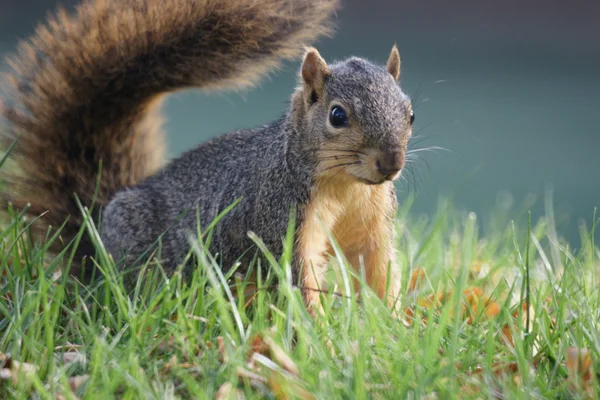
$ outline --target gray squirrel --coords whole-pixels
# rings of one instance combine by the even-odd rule
[[[324,276],[332,249],[327,232],[334,237],[350,263],[357,269],[363,262],[368,285],[391,306],[399,289],[399,273],[395,253],[397,199],[393,183],[402,171],[414,116],[410,100],[399,87],[400,57],[395,45],[385,67],[354,57],[328,66],[317,50],[308,46],[316,39],[333,31],[332,16],[338,7],[338,0],[90,0],[79,5],[73,15],[60,10],[28,40],[20,44],[18,54],[9,60],[12,69],[4,79],[8,101],[1,111],[7,126],[2,135],[4,150],[19,136],[13,156],[19,172],[4,171],[3,201],[36,216],[43,214],[42,224],[61,227],[62,244],[74,238],[82,225],[82,216],[74,195],[89,207],[99,181],[94,218],[99,218],[102,242],[113,257],[127,265],[140,257],[162,234],[160,259],[165,268],[173,270],[190,251],[189,234],[197,231],[197,216],[205,227],[223,210],[240,200],[216,225],[211,247],[226,270],[239,261],[243,265],[253,253],[248,231],[254,232],[276,256],[281,252],[292,209],[296,215],[292,268],[295,284],[300,286],[311,313],[320,308],[319,291],[326,284]],[[263,127],[232,132],[207,142],[164,165],[164,143],[159,110],[165,95],[191,86],[211,91],[249,87],[285,59],[292,59],[304,53],[298,81],[288,109],[279,120]],[[94,253],[90,241],[84,238],[78,250],[81,260]]]

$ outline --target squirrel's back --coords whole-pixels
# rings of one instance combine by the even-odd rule
[[[329,20],[337,5],[337,0],[89,0],[80,5],[72,15],[62,10],[38,28],[29,40],[20,44],[17,55],[8,60],[12,70],[3,79],[7,101],[2,111],[8,127],[2,134],[4,150],[18,137],[14,154],[17,164],[17,174],[3,176],[9,184],[2,195],[4,204],[11,202],[20,209],[29,205],[29,213],[37,216],[47,211],[43,221],[58,228],[70,216],[70,222],[61,233],[67,242],[80,228],[81,214],[74,197],[75,193],[85,206],[91,203],[98,182],[97,202],[104,205],[120,188],[132,186],[153,174],[163,166],[164,148],[159,110],[164,94],[193,86],[213,90],[240,88],[254,83],[283,59],[298,56],[306,44],[329,32]],[[102,180],[97,180],[100,162]]]
[[[160,259],[167,271],[182,262],[190,248],[188,235],[197,233],[199,226],[203,232],[222,213],[212,235],[213,249],[223,266],[229,267],[241,258],[246,261],[253,257],[252,242],[247,235],[249,231],[255,232],[268,248],[276,252],[281,246],[281,233],[287,229],[290,209],[302,198],[307,199],[311,190],[312,176],[312,160],[307,158],[288,160],[286,141],[292,133],[285,117],[272,124],[255,129],[232,132],[209,141],[185,153],[158,172],[138,185],[118,192],[103,210],[102,238],[107,250],[120,260],[123,251],[127,250],[126,265],[132,266],[138,258],[157,249],[153,244],[161,237]],[[300,177],[292,169],[303,168],[304,176]]]

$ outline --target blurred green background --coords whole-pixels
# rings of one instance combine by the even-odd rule
[[[513,204],[518,208],[529,200],[538,198],[531,208],[534,220],[544,213],[543,195],[546,188],[552,186],[560,233],[579,246],[577,226],[583,220],[590,225],[595,206],[600,205],[600,131],[598,119],[600,102],[600,2],[547,0],[479,2],[465,0],[443,1],[346,0],[337,17],[338,30],[335,37],[319,41],[318,48],[328,61],[356,55],[384,63],[393,43],[398,44],[402,57],[402,86],[415,102],[417,139],[413,147],[438,146],[450,150],[433,153],[420,153],[422,160],[414,169],[415,181],[401,182],[398,186],[401,201],[411,194],[417,194],[412,213],[432,214],[440,196],[450,196],[460,208],[480,214],[483,230],[489,229],[490,211]],[[262,82],[260,87],[242,94],[230,93],[210,96],[194,91],[173,95],[167,103],[170,154],[174,156],[206,139],[234,129],[267,123],[282,113],[294,86],[297,63],[287,63],[283,69]],[[0,2],[0,53],[13,50],[18,38],[24,38],[57,2],[53,0],[4,1]],[[510,211],[505,218],[518,217],[520,223],[527,222],[524,216]],[[64,0],[59,3],[70,8],[76,1]]]

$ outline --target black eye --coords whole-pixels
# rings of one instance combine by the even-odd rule
[[[414,123],[415,117],[414,113],[411,109],[410,116],[410,124],[412,125]]]
[[[336,128],[340,128],[346,126],[348,123],[348,118],[346,112],[342,107],[338,106],[333,106],[330,111],[329,120],[332,126]]]

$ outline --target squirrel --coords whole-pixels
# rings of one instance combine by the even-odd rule
[[[62,246],[77,235],[84,221],[77,199],[86,207],[95,202],[92,218],[99,225],[100,239],[112,258],[130,266],[161,238],[160,263],[172,270],[183,262],[190,249],[189,234],[197,231],[198,215],[203,228],[232,203],[239,201],[216,225],[210,247],[225,269],[249,262],[253,243],[247,232],[254,232],[273,254],[281,254],[292,210],[295,222],[292,262],[293,284],[299,286],[311,314],[321,308],[319,291],[326,286],[325,277],[333,247],[328,238],[332,235],[352,267],[364,268],[368,285],[392,307],[401,285],[395,251],[397,198],[393,183],[401,174],[414,117],[409,97],[400,89],[400,55],[394,44],[385,67],[355,56],[329,65],[311,43],[334,30],[332,18],[339,5],[337,0],[89,0],[79,5],[72,14],[61,9],[26,42],[22,42],[9,63],[12,69],[5,78],[7,101],[2,111],[7,127],[2,133],[3,150],[18,138],[12,156],[19,172],[4,171],[3,205],[24,209],[32,216],[41,216],[45,226],[61,227]],[[167,94],[190,87],[213,91],[250,87],[284,60],[303,56],[296,86],[287,111],[276,121],[263,127],[232,132],[206,142],[166,164],[160,113],[161,103]],[[90,238],[83,238],[77,250],[81,261],[94,253]]]

